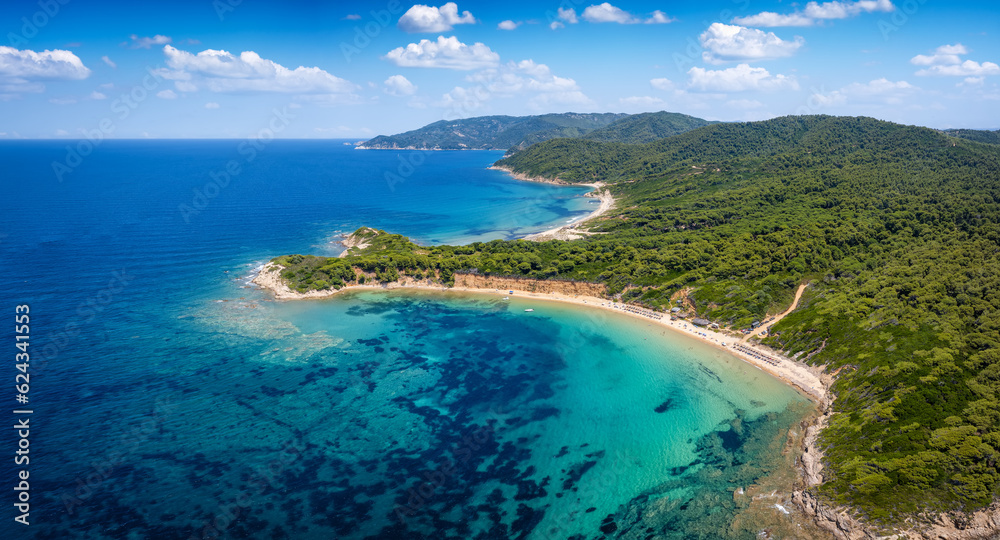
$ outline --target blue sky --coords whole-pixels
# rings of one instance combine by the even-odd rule
[[[937,128],[1000,128],[1000,11],[989,1],[855,0],[801,3],[752,0],[724,0],[699,2],[593,1],[470,2],[415,4],[408,2],[266,2],[250,0],[210,0],[154,4],[69,0],[6,3],[0,24],[0,138],[243,138],[268,129],[281,138],[365,138],[413,129],[438,120],[493,114],[525,115],[552,112],[637,112],[667,110],[713,120],[744,121],[794,114],[862,115]]]

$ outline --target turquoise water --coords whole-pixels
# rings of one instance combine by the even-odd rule
[[[410,235],[426,243],[508,238],[577,218],[590,208],[581,190],[522,183],[485,168],[499,152],[433,152],[402,181],[385,182],[407,153],[360,151],[327,142],[275,141],[186,221],[181,209],[229,159],[242,159],[234,141],[108,142],[59,184],[49,164],[66,152],[60,142],[0,143],[5,198],[0,224],[0,310],[26,302],[32,309],[32,383],[31,526],[12,530],[24,538],[546,538],[645,537],[687,538],[754,537],[758,530],[731,531],[734,489],[747,486],[783,465],[778,455],[786,433],[808,411],[808,403],[795,392],[723,352],[624,315],[539,301],[437,292],[362,292],[317,301],[277,302],[247,284],[255,268],[270,257],[288,252],[336,253],[336,235],[364,224]],[[5,459],[0,475],[11,480],[19,469]],[[4,531],[15,515],[5,502]]]

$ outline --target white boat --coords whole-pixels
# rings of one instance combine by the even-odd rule
[[[509,297],[505,297],[507,296],[503,297],[503,300],[509,300]]]
[[[528,308],[530,309],[526,309],[523,311],[528,312],[532,312],[535,310]]]

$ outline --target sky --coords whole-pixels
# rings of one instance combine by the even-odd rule
[[[0,20],[0,139],[209,138],[367,138],[414,129],[436,121],[497,114],[524,115],[565,112],[678,112],[710,120],[752,121],[799,113],[862,116],[936,128],[1000,129],[1000,11],[992,1],[860,0],[798,3],[767,0],[639,1],[521,0],[417,4],[397,0],[366,2],[215,0],[133,3],[91,0],[6,1]]]

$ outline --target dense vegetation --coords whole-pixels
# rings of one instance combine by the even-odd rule
[[[442,120],[412,131],[390,136],[379,135],[361,145],[366,148],[384,149],[389,148],[446,149],[455,150],[474,149],[503,150],[526,147],[535,143],[558,137],[578,137],[605,126],[628,115],[611,113],[564,113],[524,117],[502,116],[487,116],[450,121]]]
[[[646,113],[630,115],[615,121],[605,127],[593,131],[583,136],[583,139],[605,142],[619,142],[633,144],[647,143],[689,131],[693,129],[715,123],[683,114],[660,111],[662,112]]]
[[[456,270],[597,281],[624,300],[662,310],[680,290],[695,302],[698,315],[737,329],[787,306],[798,283],[810,283],[799,309],[776,325],[766,343],[839,372],[832,421],[823,434],[829,478],[820,491],[837,502],[854,504],[871,518],[890,520],[921,509],[974,509],[992,502],[1000,489],[1000,233],[1000,146],[977,143],[932,130],[860,118],[813,116],[707,126],[648,144],[603,143],[577,139],[557,139],[538,144],[501,161],[516,171],[574,181],[605,180],[618,200],[618,208],[591,229],[603,233],[568,242],[497,241],[460,246],[419,247],[396,235],[370,234],[372,246],[347,259],[295,256],[279,258],[290,284],[303,290],[352,282],[360,269],[386,281],[404,274],[449,281]]]
[[[566,113],[524,117],[492,116],[436,122],[415,130],[392,136],[378,136],[364,143],[362,147],[378,149],[406,148],[427,149],[481,149],[518,151],[538,143],[558,138],[578,138],[607,142],[645,143],[684,132],[713,123],[698,118],[676,113],[659,112],[630,115],[610,113]]]
[[[949,135],[975,141],[984,143],[995,144],[1000,144],[1000,130],[993,131],[983,130],[961,129],[944,130]]]

